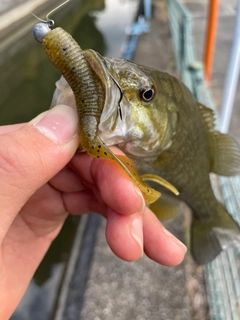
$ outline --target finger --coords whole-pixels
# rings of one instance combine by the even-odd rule
[[[145,201],[139,189],[134,184],[122,168],[114,161],[106,159],[99,159],[91,158],[85,153],[78,153],[72,160],[70,164],[73,169],[85,180],[91,183],[95,183],[97,186],[104,202],[115,211],[124,214],[132,214],[143,210],[145,206]]]
[[[142,215],[140,214],[127,215],[119,214],[114,211],[110,209],[107,214],[106,238],[109,245],[113,252],[120,258],[127,261],[134,261],[140,258],[143,254],[143,230]]]
[[[168,266],[173,266],[177,265],[182,262],[183,259],[186,252],[186,246],[164,228],[160,222],[157,218],[152,212],[149,208],[146,208],[143,220],[144,249],[145,253],[153,260],[161,264]]]
[[[77,115],[75,110],[66,106],[58,106],[42,114],[16,131],[5,134],[0,136],[0,172],[1,176],[0,183],[0,191],[1,189],[0,202],[1,221],[0,230],[0,240],[4,235],[12,222],[17,213],[29,198],[33,194],[67,164],[74,154],[78,145],[77,128]]]

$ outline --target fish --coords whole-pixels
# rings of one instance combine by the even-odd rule
[[[120,149],[130,158],[137,170],[142,180],[156,182],[160,176],[179,192],[178,198],[186,203],[191,210],[192,214],[190,245],[192,255],[197,264],[202,265],[211,262],[220,252],[231,244],[240,245],[240,228],[226,209],[215,197],[210,180],[210,172],[225,176],[236,175],[240,173],[240,152],[239,147],[233,138],[226,134],[221,133],[215,129],[215,115],[213,110],[196,101],[188,88],[179,79],[166,73],[124,59],[103,57],[98,53],[90,49],[86,51],[85,57],[91,56],[91,64],[95,66],[94,71],[99,75],[104,74],[102,80],[105,86],[105,100],[97,127],[97,136],[107,146],[116,146]],[[64,74],[57,83],[52,102],[51,108],[60,103],[65,104],[78,108],[74,92]],[[161,186],[154,188],[162,191]]]
[[[178,195],[176,188],[163,178],[156,175],[146,176],[142,179],[137,172],[131,160],[125,156],[119,155],[117,156],[111,151],[98,134],[98,127],[100,122],[100,118],[105,104],[107,100],[106,96],[112,95],[112,105],[119,104],[121,97],[120,91],[112,93],[111,86],[107,82],[113,82],[117,85],[113,78],[106,74],[104,69],[96,58],[97,53],[92,50],[85,50],[84,52],[70,34],[60,27],[53,29],[54,23],[52,19],[48,21],[39,23],[34,26],[33,31],[34,38],[41,43],[51,63],[63,74],[73,93],[79,119],[79,128],[80,144],[79,149],[83,149],[90,155],[97,158],[107,158],[115,161],[121,166],[131,179],[142,192],[145,199],[146,203],[150,204],[156,201],[160,197],[161,193],[147,185],[143,180],[150,180],[154,177],[154,181]],[[118,103],[116,99],[120,99]]]

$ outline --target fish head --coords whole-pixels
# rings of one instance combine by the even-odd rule
[[[129,61],[122,59],[108,58],[104,58],[106,68],[114,80],[121,91],[121,100],[115,108],[118,109],[117,119],[112,120],[112,115],[109,111],[109,102],[107,101],[102,113],[99,126],[99,134],[102,140],[108,145],[118,145],[124,151],[132,155],[139,156],[154,155],[169,148],[172,142],[172,138],[176,131],[178,110],[175,104],[166,92],[161,79],[162,73],[150,68],[141,66]],[[117,86],[115,84],[112,89]]]
[[[166,91],[162,77],[163,73],[150,68],[138,65],[128,60],[112,58],[105,58],[93,50],[86,50],[86,57],[90,64],[101,80],[105,91],[105,100],[98,127],[98,133],[101,140],[108,146],[116,145],[125,152],[130,155],[137,156],[147,156],[156,155],[170,147],[172,143],[172,139],[176,131],[178,114],[177,106]],[[74,98],[70,88],[63,77],[56,84],[57,88],[54,95],[52,105],[60,103],[65,103],[69,105],[75,106]]]

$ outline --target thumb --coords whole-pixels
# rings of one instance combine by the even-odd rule
[[[78,144],[77,125],[78,119],[76,110],[67,106],[61,105],[41,114],[18,130],[0,136],[0,218],[1,222],[0,227],[0,239],[10,226],[13,220],[22,207],[31,196],[67,164],[73,156],[76,151]]]

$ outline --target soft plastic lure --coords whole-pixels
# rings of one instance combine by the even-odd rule
[[[159,198],[161,194],[157,191],[145,184],[139,176],[130,159],[124,156],[116,156],[100,138],[98,135],[98,127],[105,100],[106,90],[104,83],[104,76],[99,65],[94,57],[95,52],[91,50],[83,51],[71,35],[61,28],[52,29],[54,24],[53,20],[48,19],[49,13],[46,18],[47,21],[36,24],[33,29],[34,38],[43,45],[44,49],[52,64],[62,73],[72,90],[75,98],[79,117],[79,134],[81,147],[90,155],[97,158],[107,158],[116,161],[125,171],[131,179],[139,188],[142,192],[148,204],[155,202]],[[154,181],[162,185],[172,191],[173,193],[178,194],[178,191],[169,183],[158,176],[154,176]],[[145,177],[145,180],[153,180],[152,177]]]

